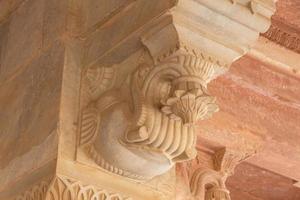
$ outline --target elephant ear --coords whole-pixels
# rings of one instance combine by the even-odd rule
[[[91,144],[95,139],[97,135],[98,129],[99,131],[100,121],[100,114],[98,109],[94,106],[89,106],[84,109],[83,109],[81,117],[80,136],[80,140],[79,142],[81,146],[85,146]]]
[[[112,67],[103,67],[91,68],[87,69],[86,74],[86,76],[85,76],[88,82],[88,89],[89,93],[93,99],[97,99],[98,98],[105,92],[113,88],[114,85],[116,80],[116,71],[114,66],[110,66]]]

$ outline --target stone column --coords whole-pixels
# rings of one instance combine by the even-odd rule
[[[23,122],[39,130],[29,129],[24,141],[30,150],[22,153],[20,159],[15,155],[12,167],[6,163],[0,174],[6,174],[0,193],[0,198],[8,199],[89,200],[112,199],[116,200],[127,199],[174,199],[176,178],[174,167],[176,163],[188,161],[195,158],[197,138],[196,122],[207,118],[218,111],[216,99],[208,93],[207,86],[210,81],[227,70],[231,63],[246,53],[257,38],[260,32],[265,32],[270,24],[270,18],[275,10],[274,2],[267,0],[238,1],[220,0],[130,0],[122,2],[105,0],[94,0],[54,1],[50,6],[43,0],[41,15],[26,19],[32,6],[24,9],[24,24],[30,20],[49,17],[49,21],[41,23],[41,27],[44,31],[41,44],[46,46],[49,52],[41,55],[46,56],[35,62],[36,69],[25,71],[16,87],[28,84],[32,86],[27,92],[29,96],[37,91],[50,91],[35,94],[36,101],[32,103],[39,112]],[[212,195],[218,194],[228,196],[224,184],[224,175],[209,169],[208,173],[218,181],[207,192]],[[44,38],[50,32],[42,28],[57,26],[57,22],[50,23],[54,15],[59,23],[63,21],[63,30],[59,35],[56,43],[51,44]],[[61,5],[60,10],[64,18],[49,12],[49,7]],[[32,75],[47,66],[44,60],[54,62],[49,69],[36,77]],[[8,102],[7,113],[12,112],[18,113],[20,109],[33,109],[26,105],[13,109]],[[46,132],[53,133],[42,137],[37,143],[26,142]],[[11,77],[5,78],[8,82],[24,71],[17,69]],[[33,156],[36,162],[31,165],[27,163]],[[53,74],[52,83],[45,78]],[[8,140],[9,129],[3,140]],[[23,38],[18,42],[27,41],[29,38]],[[3,93],[10,94],[10,87]],[[201,183],[200,197],[204,190]],[[21,25],[15,25],[16,33]],[[23,147],[16,147],[17,151],[22,151]],[[46,164],[37,161],[45,159]],[[217,166],[223,169],[223,162]],[[196,191],[200,188],[191,190],[198,196]],[[59,33],[55,27],[53,34]],[[14,172],[21,173],[16,178]],[[29,4],[25,0],[22,6]],[[38,0],[30,0],[38,4]],[[25,164],[18,168],[19,163]]]

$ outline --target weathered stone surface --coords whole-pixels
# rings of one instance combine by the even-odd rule
[[[9,26],[9,21],[7,21],[1,24],[0,25],[0,75],[1,73],[1,68],[3,57],[4,52],[2,51],[6,50],[4,48],[6,45],[8,36]]]
[[[16,10],[21,3],[25,1],[26,0],[4,0],[0,1],[0,24],[3,20],[4,22],[10,14]]]
[[[86,13],[84,25],[84,29],[83,32],[90,30],[94,28],[97,28],[97,25],[101,25],[106,22],[104,21],[110,20],[110,18],[119,12],[125,9],[128,9],[134,2],[135,4],[137,0],[112,0],[108,2],[107,0],[87,0],[82,2],[84,9],[84,13]]]
[[[277,3],[277,11],[273,18],[275,18],[279,19],[285,23],[294,27],[295,28],[300,29],[300,15],[299,11],[300,7],[300,2],[297,0],[279,0]]]
[[[66,36],[68,17],[68,11],[69,1],[67,0],[44,0],[45,2],[44,4],[43,25],[43,48],[46,48],[54,42],[59,39],[64,40]],[[39,1],[43,1],[43,0],[39,0]]]
[[[10,21],[8,37],[6,44],[3,48],[2,53],[2,65],[0,77],[0,81],[10,76],[22,65],[26,65],[38,51],[38,50],[42,48],[42,39],[43,17],[43,6],[44,1],[33,0],[29,0],[17,9],[12,15]],[[26,49],[26,51],[23,50]]]
[[[52,171],[51,173],[53,176],[54,172],[56,163],[55,161],[57,157],[58,135],[57,130],[54,130],[39,144],[33,147],[27,152],[23,155],[16,157],[11,161],[3,168],[0,169],[0,200],[7,189],[13,186],[14,190],[12,191],[7,191],[13,195],[19,192],[17,188],[20,185],[24,187],[28,187],[23,183],[27,181],[32,182],[36,182],[36,179],[42,178],[48,174],[48,171],[46,174],[44,169]],[[32,184],[31,182],[27,185]],[[17,147],[14,149],[18,149]]]
[[[0,45],[2,49],[1,62],[0,81],[6,80],[24,66],[28,64],[29,62],[40,54],[42,49],[46,49],[56,40],[62,35],[65,29],[67,20],[66,18],[67,14],[67,0],[57,1],[59,0],[28,0],[23,3],[11,14],[7,20],[8,28],[7,39],[2,41],[0,39]]]
[[[0,148],[0,168],[4,168],[11,160],[26,153],[35,146],[44,142],[51,132],[56,129],[58,121],[60,96],[62,80],[62,72],[64,61],[64,48],[60,43],[56,43],[47,51],[43,53],[40,57],[35,59],[28,65],[24,71],[14,76],[12,79],[1,84],[0,89],[0,102],[1,106],[0,121],[0,139],[1,143]]]
[[[257,88],[260,88],[260,90],[279,100],[286,103],[291,103],[300,104],[300,80],[296,77],[276,71],[273,67],[253,58],[246,56],[239,60],[240,61],[235,62],[230,71],[235,75],[241,78],[246,82],[252,85]]]
[[[268,169],[288,177],[298,180],[300,176],[298,168],[299,164],[299,144],[300,140],[299,135],[300,128],[299,126],[300,116],[299,101],[300,103],[299,91],[300,81],[295,77],[278,71],[270,66],[249,57],[245,57],[234,63],[229,73],[217,79],[211,83],[209,89],[211,93],[217,96],[221,111],[215,115],[212,119],[199,123],[199,146],[208,145],[210,141],[212,147],[217,147],[222,145],[238,145],[243,143],[244,147],[257,137],[263,139],[262,147],[258,155],[250,159],[249,162]],[[238,140],[243,137],[245,140]]]
[[[212,83],[210,88],[211,92],[217,96],[220,104],[221,110],[241,119],[240,121],[252,126],[256,131],[257,133],[266,137],[271,137],[279,141],[284,141],[289,142],[290,145],[295,146],[299,143],[299,136],[300,124],[298,123],[300,119],[300,106],[299,108],[300,99],[298,91],[300,91],[300,81],[298,80],[283,74],[269,70],[266,66],[259,62],[251,61],[247,58],[244,58],[232,66],[230,73],[221,77]],[[284,136],[286,132],[289,132],[289,137]],[[264,133],[258,130],[264,130],[267,132]]]
[[[235,175],[229,178],[227,182],[228,187],[231,191],[231,200],[293,200],[300,199],[300,190],[292,185],[295,183],[292,180],[254,166],[249,164],[242,164],[235,169]]]

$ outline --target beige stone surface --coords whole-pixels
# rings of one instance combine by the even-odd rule
[[[38,1],[34,0],[28,0],[20,5],[7,19],[2,26],[3,32],[7,38],[1,44],[1,63],[0,80],[4,81],[12,76],[27,65],[44,50],[48,48],[56,40],[61,36],[65,28],[66,22],[66,11],[67,1],[58,1],[52,0],[48,1],[42,0]]]
[[[64,48],[61,43],[57,43],[48,50],[42,53],[41,56],[35,59],[22,71],[9,80],[1,83],[0,90],[1,113],[0,114],[0,139],[1,143],[0,164],[0,180],[1,184],[0,193],[17,184],[28,176],[34,176],[35,171],[39,170],[57,157],[58,135],[57,129],[58,125],[59,110],[61,87],[63,63],[64,63]]]
[[[6,79],[11,76],[22,65],[30,60],[34,54],[37,54],[37,51],[42,48],[42,41],[43,9],[43,1],[38,1],[32,0],[21,5],[11,17],[7,23],[9,23],[9,28],[7,28],[7,41],[2,45],[2,49],[1,74],[1,79],[2,81]],[[26,51],[23,49],[26,48]]]
[[[20,73],[12,79],[1,84],[0,90],[1,90],[0,96],[2,108],[1,111],[1,141],[3,141],[1,148],[1,169],[13,159],[25,153],[33,147],[43,142],[48,135],[57,128],[59,109],[59,100],[61,88],[62,75],[62,71],[64,60],[64,48],[60,43],[56,43],[47,51],[43,53],[40,57],[36,59]],[[11,147],[16,147],[14,151],[10,151]]]
[[[8,16],[12,13],[21,5],[24,0],[3,0],[1,1],[0,2],[0,20],[1,22],[6,20]]]

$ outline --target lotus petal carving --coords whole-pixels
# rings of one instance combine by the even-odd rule
[[[218,107],[216,103],[216,98],[208,95],[204,93],[201,89],[196,89],[187,91],[183,90],[176,90],[173,96],[162,102],[163,106],[161,111],[166,114],[171,118],[177,120],[181,120],[185,124],[194,124],[196,121],[205,119],[209,117],[214,113],[218,111]]]

